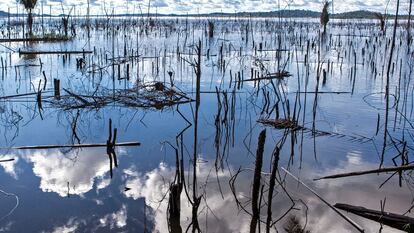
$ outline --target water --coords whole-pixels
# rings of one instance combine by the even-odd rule
[[[400,188],[398,173],[380,187],[392,174],[374,174],[356,177],[317,181],[311,179],[327,175],[379,168],[384,134],[386,68],[390,35],[382,36],[374,21],[337,21],[329,26],[328,34],[320,42],[319,25],[315,20],[283,20],[281,29],[277,19],[214,19],[214,38],[208,38],[207,18],[155,18],[153,26],[144,18],[93,21],[89,39],[84,19],[75,19],[72,23],[77,35],[67,42],[2,43],[0,55],[9,68],[1,69],[0,96],[6,96],[36,92],[44,86],[44,72],[47,79],[40,111],[35,95],[2,99],[0,103],[2,159],[15,159],[0,164],[2,197],[0,203],[1,231],[17,232],[179,232],[169,221],[169,186],[176,181],[176,149],[183,160],[186,189],[181,192],[181,231],[192,228],[193,165],[195,102],[170,106],[132,107],[114,97],[122,90],[151,85],[146,94],[154,92],[153,83],[158,82],[191,98],[196,99],[196,79],[194,68],[198,40],[202,40],[201,89],[197,136],[196,194],[202,197],[197,213],[200,229],[204,232],[248,232],[250,225],[251,201],[257,142],[260,131],[267,129],[262,172],[263,198],[260,219],[265,222],[273,150],[278,144],[281,148],[279,167],[272,205],[272,231],[282,231],[289,216],[295,216],[312,232],[356,232],[354,228],[280,168],[287,168],[331,204],[344,203],[380,210],[380,202],[385,201],[385,211],[403,214],[409,209],[413,199],[411,173],[405,173]],[[398,28],[393,71],[390,80],[389,136],[384,159],[384,166],[400,164],[404,141],[408,144],[405,151],[410,162],[412,139],[412,57],[405,43],[405,28]],[[117,142],[140,141],[140,147],[115,147],[119,166],[113,169],[112,179],[106,148],[17,150],[11,148],[19,146],[106,143],[110,118],[117,129]],[[294,114],[303,130],[278,129],[258,123],[258,119],[275,119],[277,111],[280,119],[288,118],[288,108],[290,119]],[[261,80],[259,85],[252,81],[236,82],[236,74],[245,80],[251,79],[251,73],[276,73],[278,65],[292,75],[281,80]],[[66,92],[64,88],[91,101],[90,95],[105,97],[105,104],[76,108],[81,102]],[[32,56],[19,55],[19,51],[93,51],[92,55],[73,55],[44,54]],[[35,34],[63,33],[57,20],[45,25],[35,24]],[[369,232],[379,230],[380,224],[349,214],[347,215]],[[53,79],[60,79],[62,100],[58,101],[53,96]],[[22,37],[21,26],[11,27],[12,38]],[[76,59],[85,59],[83,68],[76,68]],[[320,75],[318,94],[315,102],[318,67]],[[3,23],[4,38],[8,38],[5,19]],[[325,85],[322,79],[323,68],[327,71]],[[385,225],[384,232],[398,232]],[[224,92],[217,97],[216,88]],[[168,72],[172,72],[173,88]],[[261,223],[261,231],[265,232],[265,224]],[[117,58],[113,67],[112,57]],[[377,133],[378,114],[380,119]]]

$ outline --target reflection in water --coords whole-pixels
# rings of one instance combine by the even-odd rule
[[[2,225],[4,226],[0,227],[0,232],[6,232],[10,231],[11,228],[13,224],[13,222],[8,222],[4,224]]]
[[[18,175],[16,169],[16,164],[18,163],[19,159],[18,157],[13,157],[15,156],[9,155],[8,154],[1,157],[5,160],[10,159],[14,159],[13,161],[0,163],[0,166],[3,167],[4,171],[11,176],[16,179],[18,178]]]
[[[246,232],[249,228],[249,217],[243,214],[238,212],[233,196],[227,188],[223,192],[223,196],[221,195],[216,183],[209,180],[212,179],[213,171],[210,169],[212,164],[198,163],[197,170],[198,178],[200,182],[204,182],[203,187],[199,190],[203,195],[203,199],[200,204],[199,212],[200,228],[209,232]],[[168,222],[166,214],[168,209],[168,200],[167,196],[169,188],[175,174],[176,170],[161,163],[159,167],[145,174],[141,174],[133,168],[128,169],[124,171],[126,186],[132,189],[124,194],[133,199],[146,198],[146,204],[153,210],[152,221],[154,221],[154,230],[161,232],[168,232]],[[184,229],[191,223],[192,209],[191,204],[187,201],[184,192],[181,196],[181,224]],[[221,182],[227,182],[230,177],[229,172],[219,172],[218,176]],[[246,188],[250,187],[246,182]],[[238,193],[243,196],[243,192]]]
[[[85,232],[85,230],[89,232],[103,232],[101,231],[110,232],[117,232],[122,230],[120,229],[124,229],[127,224],[127,207],[124,205],[122,205],[121,209],[113,213],[108,214],[101,217],[95,216],[87,221],[83,219],[71,218],[63,225],[59,226],[55,226],[49,233],[62,233],[81,232]]]
[[[58,194],[62,197],[69,195],[81,195],[86,193],[93,189],[93,188],[96,183],[98,189],[102,189],[109,185],[108,179],[105,179],[105,175],[109,172],[108,159],[105,155],[105,150],[94,150],[74,151],[64,154],[60,150],[55,150],[51,153],[48,151],[38,150],[24,154],[23,158],[29,162],[33,163],[33,173],[40,178],[40,187],[43,192],[54,192]]]
[[[390,182],[381,188],[379,187],[384,181],[388,179],[388,175],[379,175],[374,174],[372,175],[362,176],[357,179],[349,178],[326,181],[318,181],[313,186],[323,197],[331,203],[346,203],[354,205],[361,205],[368,208],[381,210],[380,202],[386,199],[385,210],[392,212],[403,213],[409,209],[407,205],[413,198],[408,185],[397,189],[394,185],[398,178],[394,176]],[[320,203],[317,199],[308,198],[309,207],[313,205],[319,206],[314,212],[310,212],[311,217],[309,222],[315,232],[319,232],[323,231],[330,232],[354,232],[355,230],[351,225],[346,224],[344,220],[335,221],[336,225],[331,224],[333,220],[328,216],[335,215],[333,211],[321,208]],[[347,156],[347,160],[343,162],[336,167],[321,172],[319,171],[309,170],[305,173],[301,175],[308,184],[313,183],[310,179],[338,172],[357,170],[365,170],[373,168],[377,168],[377,164],[366,162],[361,162],[358,153],[350,152]],[[365,228],[365,232],[378,232],[380,225],[371,221],[362,219],[351,214],[346,214]],[[399,232],[401,231],[385,227],[383,232]],[[312,217],[313,216],[319,216],[319,218]]]
[[[68,221],[65,225],[56,227],[50,232],[53,233],[57,233],[61,232],[64,233],[75,232],[77,231],[79,226],[81,223],[81,222],[76,220],[73,218],[72,218],[68,220]]]
[[[118,211],[114,213],[106,215],[103,217],[99,219],[100,225],[100,227],[104,227],[109,226],[109,227],[111,230],[115,228],[122,228],[126,226],[127,214],[127,207],[124,205],[122,205],[122,208]]]
[[[384,162],[388,165],[408,164],[412,141],[412,67],[413,57],[404,53],[406,48],[403,42],[398,45],[398,55],[393,70],[389,130],[384,130],[384,51],[388,51],[389,35],[376,35],[373,22],[339,21],[329,26],[327,34],[320,38],[318,22],[307,19],[287,21],[282,24],[272,19],[212,19],[207,23],[204,18],[165,18],[147,21],[137,18],[95,20],[87,31],[79,26],[75,40],[56,43],[35,43],[26,45],[35,50],[92,50],[89,54],[75,55],[39,54],[34,61],[10,52],[0,53],[8,68],[1,68],[0,108],[2,147],[99,142],[107,140],[108,150],[92,149],[63,151],[55,150],[32,150],[25,153],[4,153],[1,159],[14,158],[12,162],[0,163],[3,172],[0,181],[0,187],[19,196],[21,204],[1,225],[0,230],[44,232],[183,232],[200,230],[204,232],[281,232],[286,225],[299,225],[312,232],[353,232],[353,228],[301,185],[278,169],[285,166],[332,204],[339,202],[375,209],[381,209],[380,200],[387,211],[406,213],[413,199],[411,173],[371,175],[354,178],[315,181],[311,178],[338,173],[378,168],[379,162],[378,146],[387,141]],[[124,151],[118,157],[113,150],[116,136],[121,141],[142,140],[142,147]],[[377,232],[380,225],[348,214],[369,232]],[[255,155],[256,139],[266,127],[266,143],[260,146],[261,156]],[[0,199],[0,215],[13,207],[9,199]],[[108,119],[112,119],[117,132],[110,125],[108,139]],[[160,152],[160,144],[171,146]],[[51,31],[60,29],[50,23]],[[343,35],[351,31],[359,36]],[[60,98],[51,94],[57,89]],[[394,232],[385,226],[383,232]],[[401,188],[395,183],[405,181]],[[204,37],[209,29],[212,36]],[[17,48],[25,44],[14,43]],[[21,28],[14,26],[17,34]]]
[[[205,183],[199,192],[203,194],[203,201],[201,202],[199,216],[201,229],[205,232],[248,232],[250,227],[250,216],[237,207],[233,195],[227,186],[223,187],[221,196],[217,183],[212,178],[212,170],[213,164],[207,163],[199,163],[197,167],[198,179]],[[378,181],[387,177],[378,178],[374,175],[355,180],[340,180],[333,182],[318,182],[314,188],[329,202],[362,203],[368,207],[379,209],[379,200],[387,197],[386,210],[400,212],[407,210],[406,203],[410,201],[412,197],[405,189],[396,189],[391,185],[378,189]],[[168,195],[170,184],[174,178],[175,170],[162,162],[158,168],[143,174],[133,167],[123,170],[125,185],[131,189],[123,194],[127,197],[134,199],[145,198],[147,206],[151,208],[151,220],[154,224],[154,232],[169,232],[169,226],[166,214],[168,210]],[[354,232],[355,228],[341,218],[308,191],[292,180],[288,180],[287,190],[295,201],[295,207],[289,214],[297,216],[303,225],[307,219],[306,228],[312,232]],[[251,190],[251,174],[239,175],[237,183],[237,198],[248,208]],[[183,193],[181,199],[181,225],[183,229],[191,223],[192,207]],[[272,205],[275,219],[283,214],[290,206],[288,196],[279,194]],[[380,225],[348,214],[352,219],[365,228],[366,232],[377,232]],[[309,179],[323,174],[308,170],[303,170],[300,177],[305,177],[304,183],[312,183]],[[218,173],[220,183],[228,183],[236,170]],[[342,164],[338,170],[356,166],[351,155],[348,161]],[[364,162],[357,167],[366,169],[376,165]],[[281,229],[289,217],[275,225]],[[385,232],[400,232],[387,227],[384,227]],[[266,212],[261,211],[261,220],[266,220]]]

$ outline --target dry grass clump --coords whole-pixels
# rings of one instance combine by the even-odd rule
[[[67,95],[62,96],[60,100],[49,100],[54,107],[62,108],[66,110],[84,108],[101,108],[111,104],[123,107],[133,107],[148,108],[163,109],[163,108],[179,104],[192,102],[193,100],[185,95],[186,94],[175,88],[170,88],[159,82],[153,82],[151,83],[141,84],[129,89],[117,90],[105,89],[103,88],[91,95],[85,95],[77,94],[71,91],[64,89]]]
[[[287,129],[298,130],[303,128],[302,126],[298,125],[298,124],[295,120],[288,118],[286,119],[259,119],[258,122],[267,125],[272,126],[277,129]]]

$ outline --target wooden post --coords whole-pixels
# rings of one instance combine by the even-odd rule
[[[127,71],[126,77],[127,75],[127,80],[131,79],[130,78],[129,69],[130,71],[130,66],[128,63],[126,69],[127,69],[126,73]]]
[[[54,97],[58,100],[60,100],[60,80],[58,79],[54,79]]]
[[[118,80],[121,80],[121,64],[119,64],[118,67]]]

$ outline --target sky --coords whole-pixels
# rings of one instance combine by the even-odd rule
[[[178,14],[185,14],[223,12],[229,13],[240,12],[274,11],[278,9],[278,2],[280,1],[280,9],[301,9],[306,10],[321,11],[322,5],[325,0],[89,0],[91,8],[91,14],[104,14],[105,10],[110,13],[114,9],[115,13],[147,13],[149,4],[151,13],[156,13],[169,14],[173,13]],[[395,0],[334,0],[334,8],[335,13],[358,10],[366,10],[382,12],[389,11],[394,11],[396,2]],[[37,6],[35,12],[40,12],[43,4],[44,13],[48,14],[51,10],[53,14],[68,13],[70,9],[75,5],[73,13],[80,14],[86,14],[88,0],[38,0]],[[10,12],[14,13],[18,11],[20,12],[24,9],[16,3],[16,0],[0,0],[0,10],[7,12],[10,8]],[[408,13],[408,4],[409,0],[401,0],[401,14]]]

